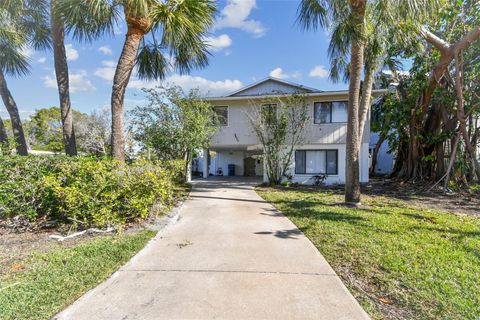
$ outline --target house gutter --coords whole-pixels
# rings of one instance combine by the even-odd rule
[[[247,100],[253,100],[273,98],[281,98],[292,94],[277,94],[275,95],[257,95],[243,96],[223,97],[219,97],[203,98],[207,101],[224,101]],[[309,97],[344,97],[348,99],[348,91],[333,91],[323,92],[303,93],[304,96]],[[372,96],[377,97],[385,94],[390,91],[387,89],[376,89],[372,91]]]

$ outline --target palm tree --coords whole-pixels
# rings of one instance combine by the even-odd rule
[[[163,79],[168,69],[172,67],[182,73],[187,73],[193,68],[206,66],[208,62],[208,56],[207,45],[204,40],[207,30],[213,25],[215,9],[213,0],[122,0],[118,1],[108,0],[64,0],[60,5],[63,9],[67,31],[72,30],[75,37],[89,39],[93,37],[112,32],[114,24],[122,14],[127,26],[126,37],[113,80],[111,100],[112,122],[112,157],[124,161],[125,157],[124,122],[124,94],[135,65],[137,66],[138,74],[141,79]],[[174,61],[171,66],[169,61]]]
[[[348,115],[346,143],[346,166],[345,203],[360,204],[359,159],[362,137],[371,101],[371,92],[374,80],[374,75],[379,63],[379,57],[384,53],[382,45],[391,39],[386,37],[392,33],[385,30],[391,30],[397,25],[398,21],[407,21],[414,25],[419,25],[429,15],[428,8],[436,8],[437,0],[377,0],[373,1],[359,0],[302,0],[299,7],[297,20],[304,29],[333,28],[329,51],[329,55],[332,63],[331,76],[338,77],[338,73],[343,71],[349,82],[349,92]],[[374,29],[379,28],[382,32],[373,31],[368,32],[368,21]],[[363,92],[361,92],[361,79],[362,71],[365,75]],[[398,34],[398,37],[407,37],[407,34]]]
[[[359,137],[359,102],[361,83],[361,78],[364,62],[365,40],[365,16],[367,0],[351,0],[347,1],[333,0],[329,1],[325,0],[302,0],[298,13],[298,22],[306,29],[316,29],[319,27],[328,28],[332,22],[336,21],[347,22],[342,24],[345,28],[342,35],[349,42],[349,48],[345,48],[344,52],[350,51],[349,68],[348,72],[349,82],[348,121],[347,127],[346,148],[346,170],[345,199],[346,203],[360,203],[360,197],[359,164],[359,159],[361,143],[361,137]]]
[[[3,1],[0,7],[0,94],[11,119],[12,129],[16,144],[16,150],[19,155],[28,155],[28,149],[17,105],[8,87],[6,80],[5,75],[18,76],[24,75],[28,73],[29,69],[28,57],[21,51],[31,46],[37,49],[48,47],[48,27],[43,23],[47,15],[45,11],[37,10],[36,5],[43,0],[26,0],[24,1]]]
[[[73,123],[73,112],[71,106],[69,91],[69,74],[64,40],[65,34],[63,18],[57,7],[58,0],[51,0],[50,3],[51,35],[54,54],[54,60],[57,84],[59,95],[61,119],[62,123],[65,153],[68,155],[73,156],[77,155],[76,141]]]

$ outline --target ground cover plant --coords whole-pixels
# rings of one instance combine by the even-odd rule
[[[341,191],[300,188],[259,188],[256,192],[279,209],[298,226],[322,253],[369,314],[374,318],[383,319],[478,319],[480,315],[480,234],[480,222],[478,217],[451,213],[443,210],[433,210],[429,208],[415,208],[407,201],[380,196],[364,196],[363,207],[357,208],[343,205]]]

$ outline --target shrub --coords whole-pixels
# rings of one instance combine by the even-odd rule
[[[123,164],[113,160],[82,157],[30,157],[6,156],[0,158],[0,217],[25,216],[32,220],[40,218],[80,221],[88,225],[104,226],[108,224],[125,223],[146,218],[152,206],[157,203],[169,208],[175,200],[175,186],[181,181],[183,165],[181,162],[155,162],[137,161],[130,164]]]

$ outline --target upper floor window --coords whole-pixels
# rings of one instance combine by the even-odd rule
[[[264,121],[268,124],[272,124],[276,122],[277,118],[277,105],[275,104],[263,104],[261,107],[261,115]]]
[[[228,106],[215,106],[214,109],[215,113],[217,114],[218,122],[220,126],[228,126]]]
[[[334,123],[343,122],[347,122],[347,117],[348,103],[345,101],[339,101],[335,102],[314,102],[314,124]]]

